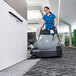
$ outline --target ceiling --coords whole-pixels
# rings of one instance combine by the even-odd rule
[[[75,26],[76,22],[76,0],[61,0],[60,13],[60,18],[64,21],[61,21],[61,22],[65,21],[66,22],[69,24],[63,23],[63,25],[66,24],[64,25],[68,25],[72,26],[72,32],[75,28],[76,30],[76,24]]]
[[[17,12],[24,18],[27,20],[27,6],[26,1],[22,0],[3,0]],[[9,9],[9,11],[10,11],[10,10]]]
[[[72,25],[72,24],[76,22],[76,0],[61,0],[60,15],[60,18],[64,19],[66,21],[70,24]]]
[[[28,20],[28,23],[31,24],[37,24],[41,22],[42,18],[42,13],[41,15],[40,10],[31,10],[27,11],[28,15],[27,13]]]

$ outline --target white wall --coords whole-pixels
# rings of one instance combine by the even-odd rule
[[[27,27],[27,21],[22,17],[13,9],[6,3],[2,0],[0,0],[0,70],[2,70],[21,61],[27,58],[27,29],[26,31]],[[8,13],[8,11],[10,11],[14,13],[16,15],[24,21],[22,22],[18,21],[17,19]]]

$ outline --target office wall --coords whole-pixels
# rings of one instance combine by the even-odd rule
[[[0,70],[2,70],[15,64],[27,58],[27,21],[19,14],[5,2],[2,0],[0,0]],[[9,11],[11,11],[13,13],[21,19],[24,21],[22,22],[21,22],[16,18],[10,14],[9,15]]]

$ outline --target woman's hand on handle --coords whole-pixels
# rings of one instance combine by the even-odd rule
[[[57,22],[56,17],[54,20],[54,25],[56,28]]]
[[[53,26],[56,27],[56,25]]]
[[[42,20],[41,28],[43,28],[45,23],[45,22],[46,21]]]

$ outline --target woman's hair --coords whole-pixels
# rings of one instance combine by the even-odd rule
[[[51,9],[47,6],[45,6],[44,9],[47,8],[49,10]],[[48,12],[51,13],[53,12]]]
[[[49,10],[51,9],[47,6],[45,6],[44,9],[47,8]]]

